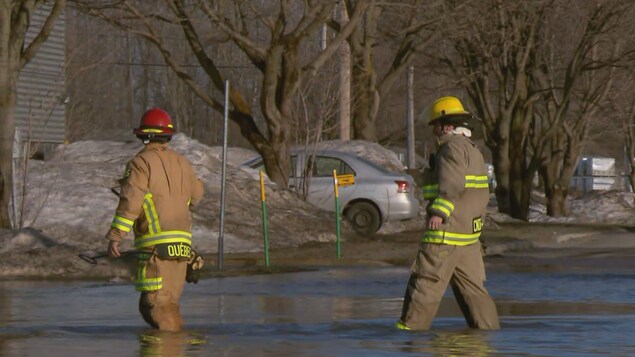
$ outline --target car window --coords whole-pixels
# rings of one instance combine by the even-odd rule
[[[290,166],[289,177],[293,178],[295,175],[295,168],[297,164],[297,155],[292,155],[291,158]],[[250,168],[265,172],[264,161],[261,159],[253,163],[248,165]]]
[[[337,158],[322,156],[316,156],[314,161],[312,173],[313,177],[333,177],[333,170],[337,170],[336,171],[338,175],[345,174],[355,174],[354,170],[345,162],[342,160]]]
[[[260,171],[264,171],[264,163],[262,160],[258,160],[258,161],[251,163],[248,166],[253,169],[259,170]]]
[[[379,165],[379,164],[369,160],[366,158],[362,157],[358,157],[359,160],[376,169],[379,171],[386,173],[392,173],[392,171],[383,166]]]

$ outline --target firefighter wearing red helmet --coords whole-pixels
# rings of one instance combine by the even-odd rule
[[[134,232],[134,249],[143,253],[137,254],[137,267],[135,279],[135,289],[141,293],[139,304],[140,313],[146,322],[155,328],[166,331],[180,331],[183,325],[179,302],[186,281],[196,283],[198,279],[198,271],[203,267],[203,260],[192,248],[191,218],[189,209],[190,205],[197,204],[203,197],[203,185],[196,175],[190,162],[183,156],[170,149],[168,143],[175,132],[170,115],[162,109],[152,108],[143,114],[139,127],[132,132],[144,142],[144,148],[127,163],[123,178],[119,180],[121,187],[119,201],[110,229],[106,235],[109,256],[120,257],[120,243],[130,231]]]
[[[138,137],[144,141],[154,138],[163,137],[168,141],[175,132],[171,119],[168,113],[159,108],[152,108],[144,113],[141,119],[139,127],[134,129],[133,133]]]

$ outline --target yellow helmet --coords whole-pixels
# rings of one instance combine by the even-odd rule
[[[438,99],[431,105],[428,125],[434,125],[437,120],[439,120],[443,123],[463,126],[467,126],[466,120],[471,118],[472,114],[466,111],[458,98],[451,96],[446,96]]]

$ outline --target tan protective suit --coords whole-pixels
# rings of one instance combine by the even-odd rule
[[[183,291],[191,241],[191,221],[189,206],[199,202],[203,195],[203,184],[196,176],[191,165],[186,158],[170,149],[166,144],[150,142],[128,164],[121,183],[120,199],[111,227],[106,238],[112,241],[119,241],[134,228],[136,250],[147,251],[149,254],[138,254],[135,288],[141,292],[139,307],[142,316],[150,325],[161,330],[178,331],[183,327],[179,307],[179,301]],[[158,256],[155,248],[157,244],[171,244],[181,248],[176,257],[165,259]]]
[[[439,139],[440,148],[434,162],[432,174],[427,176],[430,182],[424,182],[424,196],[429,202],[427,209],[428,217],[438,216],[443,218],[443,223],[438,230],[426,230],[415,262],[412,268],[404,299],[402,314],[397,326],[402,329],[421,330],[429,329],[448,285],[450,285],[467,323],[470,327],[484,329],[500,329],[499,320],[495,304],[484,286],[486,278],[480,242],[480,237],[489,197],[487,172],[482,155],[476,146],[464,135],[444,134]]]

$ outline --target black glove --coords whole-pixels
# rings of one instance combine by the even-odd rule
[[[197,284],[199,279],[199,274],[198,270],[194,270],[192,267],[192,265],[188,264],[187,268],[186,277],[186,282],[188,283],[192,283]]]
[[[192,249],[190,254],[190,258],[188,262],[186,274],[186,282],[189,283],[194,283],[194,284],[198,283],[199,277],[199,273],[204,265],[204,261],[202,257],[196,251]]]

